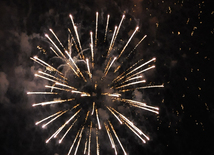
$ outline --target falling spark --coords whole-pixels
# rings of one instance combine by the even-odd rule
[[[105,31],[104,41],[105,43],[106,39],[108,28],[109,21],[110,15],[107,15],[107,19]]]

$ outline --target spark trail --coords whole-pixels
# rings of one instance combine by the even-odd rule
[[[115,127],[113,119],[120,124],[120,128],[126,128],[133,132],[133,135],[137,137],[144,143],[150,139],[147,135],[130,120],[128,115],[117,108],[124,105],[128,108],[135,108],[148,111],[159,115],[159,108],[126,97],[125,93],[132,94],[134,90],[138,90],[150,88],[161,88],[165,85],[147,85],[145,78],[143,74],[155,68],[156,57],[146,61],[142,58],[132,65],[125,69],[123,65],[130,59],[130,55],[136,50],[138,46],[146,37],[146,34],[127,55],[126,54],[133,38],[136,33],[140,28],[137,26],[126,42],[117,53],[114,47],[119,48],[118,44],[116,40],[120,37],[120,30],[124,28],[122,25],[125,19],[124,14],[117,26],[113,27],[109,24],[111,23],[110,15],[106,16],[103,34],[98,34],[98,24],[101,28],[98,18],[102,19],[96,11],[95,28],[89,34],[89,44],[84,42],[81,44],[79,35],[81,30],[75,22],[73,16],[69,15],[71,21],[70,25],[74,29],[68,29],[68,41],[67,45],[63,45],[64,41],[62,41],[52,29],[48,29],[54,39],[51,38],[49,34],[44,34],[50,44],[49,54],[55,55],[54,63],[44,59],[47,57],[36,56],[29,58],[44,68],[35,73],[35,79],[42,80],[46,80],[47,83],[42,91],[30,91],[26,94],[36,97],[45,95],[45,101],[40,101],[31,105],[35,108],[50,110],[50,114],[44,118],[36,122],[35,126],[44,123],[41,127],[51,131],[53,125],[63,121],[51,134],[45,142],[48,143],[54,139],[59,137],[58,142],[60,144],[72,135],[73,140],[68,149],[68,154],[81,154],[80,151],[87,155],[94,154],[100,155],[102,147],[101,133],[107,133],[105,135],[114,151],[114,154],[117,155],[122,150],[123,154],[127,155],[125,148],[120,140],[123,137],[119,137],[118,131]],[[103,118],[106,114],[101,112],[106,111],[108,119]],[[43,50],[39,45],[38,49]],[[52,113],[51,109],[56,109]],[[120,69],[124,69],[123,73]],[[102,51],[97,50],[102,48]],[[126,59],[122,60],[123,56]],[[76,35],[74,37],[72,33]],[[120,58],[121,62],[118,61]]]

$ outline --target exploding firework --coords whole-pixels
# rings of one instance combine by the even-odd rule
[[[36,122],[35,125],[40,125],[44,128],[49,128],[50,125],[54,126],[54,122],[62,122],[52,134],[47,138],[46,143],[55,138],[59,138],[57,143],[62,143],[71,132],[75,137],[70,145],[68,154],[77,154],[80,144],[84,145],[83,150],[84,154],[92,155],[92,145],[95,146],[97,155],[99,154],[101,148],[99,137],[101,134],[106,134],[113,149],[116,155],[120,151],[127,154],[113,123],[117,122],[131,131],[145,144],[150,138],[127,117],[118,107],[120,106],[137,108],[158,114],[160,108],[151,106],[139,101],[132,100],[129,94],[128,98],[126,93],[131,93],[135,90],[163,87],[163,85],[145,85],[146,80],[144,78],[143,73],[155,68],[154,64],[156,57],[146,61],[142,59],[129,66],[126,70],[122,70],[124,64],[126,64],[133,52],[146,37],[146,34],[127,55],[124,59],[126,49],[132,39],[139,29],[139,27],[136,27],[129,39],[123,46],[118,54],[118,49],[115,44],[122,24],[125,18],[124,14],[117,27],[115,26],[114,31],[110,32],[109,27],[110,15],[107,15],[105,27],[103,35],[99,35],[98,30],[99,20],[99,15],[97,11],[96,18],[95,32],[90,32],[88,44],[88,48],[83,49],[81,43],[78,31],[72,15],[69,15],[73,29],[68,29],[68,44],[66,48],[51,28],[49,33],[44,35],[50,43],[50,51],[55,55],[54,58],[56,64],[47,62],[36,56],[30,58],[44,68],[44,71],[39,71],[34,75],[38,78],[41,78],[48,81],[49,85],[44,86],[46,91],[38,92],[26,92],[30,95],[49,95],[53,98],[47,101],[43,101],[32,105],[34,107],[42,108],[50,111],[50,115]],[[107,51],[100,50],[100,46]],[[45,50],[41,47],[37,47],[41,50]],[[75,128],[77,132],[71,130]],[[92,139],[94,135],[95,141]],[[120,148],[118,150],[117,143]],[[50,34],[54,37],[49,37]]]

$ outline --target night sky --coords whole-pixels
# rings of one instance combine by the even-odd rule
[[[39,126],[35,126],[35,122],[51,114],[51,109],[47,110],[31,107],[35,101],[51,99],[47,97],[30,97],[25,92],[42,90],[47,81],[35,78],[34,75],[40,67],[29,58],[37,54],[48,61],[52,61],[48,55],[50,42],[44,37],[45,33],[51,34],[47,29],[52,28],[61,40],[63,44],[67,46],[68,27],[72,30],[72,25],[68,14],[72,14],[77,25],[83,49],[89,48],[90,30],[95,31],[95,13],[99,11],[99,18],[98,33],[105,30],[106,15],[110,13],[109,34],[112,34],[115,25],[118,25],[123,14],[126,15],[115,46],[121,50],[133,32],[136,26],[139,26],[139,31],[132,40],[118,63],[119,64],[125,59],[125,55],[129,53],[143,36],[147,34],[147,38],[143,41],[132,55],[130,60],[124,62],[124,65],[119,72],[123,71],[140,59],[147,61],[154,57],[157,59],[154,70],[145,74],[146,81],[156,84],[164,84],[164,88],[146,89],[126,94],[151,105],[160,107],[160,114],[158,115],[140,110],[128,112],[124,111],[136,124],[140,128],[152,139],[144,145],[129,129],[120,126],[114,121],[115,128],[126,150],[129,155],[165,155],[169,154],[190,155],[200,154],[213,155],[213,146],[214,108],[212,96],[213,92],[213,53],[214,9],[211,0],[169,0],[165,1],[157,0],[110,0],[106,1],[98,0],[91,1],[77,0],[54,1],[48,0],[31,0],[27,1],[19,0],[0,0],[0,138],[1,142],[0,153],[6,155],[33,154],[59,155],[67,153],[79,128],[73,130],[60,146],[55,140],[48,144],[44,142],[55,130],[54,125],[44,130]],[[105,133],[101,131],[100,142],[100,154],[115,154]],[[102,37],[101,33],[98,37],[98,48],[97,53],[101,53],[103,49],[100,42]],[[97,64],[103,66],[101,54],[95,54]],[[84,147],[84,139],[77,154],[82,154]],[[37,44],[43,47],[47,52],[37,50]],[[123,154],[118,143],[117,142],[118,154]],[[103,119],[107,114],[103,110]],[[106,38],[110,42],[111,36]],[[58,120],[56,126],[61,125]],[[93,144],[92,149],[97,146]]]

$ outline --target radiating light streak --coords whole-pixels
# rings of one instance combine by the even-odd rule
[[[55,47],[63,57],[64,58],[66,58],[64,54],[62,52],[58,47],[52,40],[47,33],[46,35],[45,33],[45,37],[48,38],[48,39]]]
[[[113,48],[114,44],[114,43],[116,39],[118,34],[123,21],[125,17],[125,15],[123,15],[118,27],[117,31],[114,38],[112,45]]]
[[[77,133],[77,134],[71,146],[67,155],[71,155],[70,154],[76,141],[79,135],[80,131],[80,129]]]
[[[37,125],[50,118],[62,112],[63,111],[59,111],[55,113],[39,121],[34,124]]]
[[[150,63],[151,62],[156,60],[156,58],[152,58],[152,59],[148,61],[137,67],[125,75],[128,75],[132,73],[142,67]]]
[[[111,50],[113,47],[112,46],[114,39],[115,33],[116,35],[117,26],[115,26],[115,27],[112,38],[110,44],[107,54],[106,59],[107,59],[109,55]]]
[[[83,93],[82,92],[81,97],[88,96],[92,96],[88,93]]]
[[[63,100],[50,101],[38,103],[31,105],[34,106],[42,105],[42,106],[50,104],[62,103],[68,101],[74,100],[74,98],[69,99]]]
[[[122,95],[117,93],[112,94],[108,93],[101,93],[101,95],[105,95],[115,97],[120,97]]]
[[[68,82],[64,80],[56,77],[47,73],[40,71],[38,71],[38,73],[48,76],[59,81],[67,83]],[[68,78],[63,78],[66,79]]]
[[[118,82],[124,78],[127,77],[126,80],[127,80],[142,73],[154,68],[155,68],[154,64],[153,66],[147,68],[143,70],[131,75],[128,77],[126,76],[128,75],[125,75],[118,79],[117,80],[116,82]]]
[[[78,41],[81,52],[82,52],[82,49],[81,44],[79,38],[78,31],[77,33],[77,28],[74,23],[73,18],[74,17],[70,14],[69,16],[72,22],[75,33]]]
[[[75,74],[79,77],[78,73],[77,73],[73,67],[72,67],[70,63],[67,63],[68,66],[72,69]]]
[[[88,58],[86,59],[88,72],[89,73],[89,77],[92,78],[92,75],[90,71],[89,62]]]
[[[144,37],[138,42],[134,48],[128,55],[126,58],[127,59],[131,54],[139,45],[147,36],[148,35],[144,35]]]
[[[35,94],[57,94],[59,93],[53,92],[27,92],[28,95]]]
[[[116,155],[117,155],[117,150],[116,149],[114,140],[110,132],[110,130],[107,124],[104,122],[104,123],[106,130],[108,136],[111,143],[113,150],[114,148],[115,154]]]
[[[122,122],[119,118],[110,108],[106,106],[108,109],[115,117],[120,123],[121,125],[122,123]]]
[[[55,132],[55,133],[50,136],[49,139],[46,140],[46,143],[48,143],[56,134],[60,132],[62,127],[61,127],[56,131]]]
[[[135,89],[140,89],[153,88],[164,87],[164,85],[155,85],[153,86],[149,86],[139,87]]]
[[[74,38],[69,28],[68,29],[68,30],[71,36],[71,38],[73,41],[76,49],[79,54],[79,50],[75,40],[74,39]]]
[[[152,109],[159,110],[159,108],[157,107],[150,106],[144,103],[137,101],[125,99],[123,99],[121,100],[129,103],[131,103],[136,104],[140,106],[147,107]]]
[[[41,65],[46,68],[48,67],[46,66],[35,59],[31,57],[30,58],[30,59]],[[50,71],[51,71],[51,70],[50,69]]]
[[[54,52],[57,57],[60,57],[55,50],[51,47],[49,48]]]
[[[49,81],[57,83],[55,82],[59,82],[59,81],[48,78],[44,76],[42,76],[38,74],[33,74],[36,76],[34,77],[39,77]]]
[[[119,138],[116,133],[116,131],[115,131],[113,126],[110,121],[108,121],[115,136],[122,149],[124,153],[124,155],[128,155],[127,154],[124,148],[123,147],[122,143],[120,142]]]
[[[97,150],[97,155],[99,155],[99,147],[98,134],[98,129],[96,127],[96,138]]]
[[[149,139],[149,137],[144,134],[140,129],[133,124],[134,123],[130,121],[130,120],[120,113],[113,108],[110,108],[120,115],[120,117],[134,129],[141,135],[143,135],[148,141]]]
[[[132,75],[126,78],[129,79],[135,76],[147,71],[151,69],[155,68],[154,64],[153,66],[147,68]]]
[[[107,18],[107,19],[105,31],[104,41],[105,43],[106,39],[108,28],[109,21],[110,15],[108,13]]]
[[[105,77],[107,75],[109,70],[114,62],[117,58],[118,57],[114,57],[114,58],[108,68],[105,73]]]
[[[70,91],[73,93],[81,94],[81,96],[89,96],[91,95],[85,92],[78,91],[74,90]]]
[[[131,129],[131,125],[130,127],[127,123],[125,123],[130,130],[141,139],[143,143],[147,143],[146,142],[136,131],[132,128]]]
[[[92,123],[91,121],[90,127],[89,136],[88,149],[88,155],[90,155],[90,150],[91,138],[91,131],[92,127]]]
[[[74,155],[76,155],[77,152],[79,147],[80,142],[82,138],[82,133],[84,129],[84,126],[83,126],[81,131],[79,135],[79,140],[76,147]]]
[[[160,113],[157,111],[146,108],[145,107],[147,106],[144,107],[133,104],[130,105],[134,106],[145,110],[158,114]],[[153,108],[154,108],[154,107],[153,106]]]
[[[133,33],[129,39],[124,47],[121,52],[117,59],[119,59],[125,50],[129,43],[133,37],[135,33],[136,33],[139,28],[140,27],[136,27],[135,31]]]
[[[144,76],[138,76],[128,79],[121,83],[122,84],[127,82],[130,81],[141,78]]]
[[[150,60],[137,67],[126,74],[115,81],[117,82],[124,78],[126,76],[127,76],[137,70],[151,62],[157,59],[155,58],[154,58]],[[148,69],[144,71],[144,70],[140,72],[137,73],[139,74],[146,71],[155,67],[156,66],[151,66],[153,67],[146,68]],[[132,77],[138,74],[135,74],[130,77]]]
[[[40,59],[36,56],[32,57],[36,60],[37,60],[44,64],[50,68],[54,71],[58,72],[59,74],[63,75],[63,73],[62,73],[50,65]]]
[[[94,33],[90,32],[91,44],[90,43],[91,51],[91,55],[92,63],[94,63],[94,58],[93,45],[93,34]]]
[[[110,64],[112,57],[110,57],[108,62],[105,68],[104,73],[106,72]]]
[[[87,148],[87,144],[88,142],[86,138],[86,140],[84,150],[84,154],[86,154]]]
[[[127,61],[129,57],[134,51],[138,46],[147,36],[148,35],[144,35],[144,36],[138,43],[134,48],[128,55],[125,59],[114,71],[115,74],[118,70],[119,70],[123,63]]]
[[[98,24],[98,12],[96,12],[96,25],[95,38],[95,48],[97,45],[97,38]]]
[[[69,110],[65,110],[65,111],[61,113],[52,119],[48,122],[46,124],[42,125],[42,128],[44,128],[49,124],[55,120],[62,115],[68,111]]]
[[[76,119],[67,130],[60,140],[59,139],[59,143],[61,143],[67,134],[71,129],[78,119]]]
[[[60,90],[67,91],[72,91],[69,89],[65,89],[57,87],[45,85],[46,88],[48,88]]]
[[[141,89],[153,88],[157,88],[164,87],[164,85],[155,85],[153,86],[149,86],[139,87],[132,89],[127,89],[119,90],[119,92],[123,92],[132,91],[135,89],[138,89],[136,90]]]
[[[135,66],[140,62],[144,60],[142,59],[141,59],[135,63],[122,73],[113,80],[112,83],[121,77],[127,72]]]
[[[98,123],[98,127],[100,131],[101,127],[98,115],[98,111],[99,110],[95,109],[97,121]]]
[[[137,104],[141,106],[145,106],[147,104],[145,103],[133,100],[127,99],[121,99],[121,101],[129,103],[132,103]]]
[[[93,102],[93,107],[91,115],[93,115],[94,114],[95,102]]]
[[[72,53],[72,46],[73,46],[71,37],[68,33],[68,49],[70,56]]]
[[[49,29],[49,30],[54,36],[60,44],[63,49],[65,49],[63,45],[57,36],[52,29]]]
[[[106,129],[107,134],[111,143],[113,149],[115,147],[112,142],[112,140],[109,133],[106,123],[104,123],[104,125]]]
[[[85,82],[87,82],[87,81],[83,75],[79,68],[74,61],[67,51],[65,51],[68,56],[70,61],[73,63],[77,70],[80,74]]]
[[[132,85],[138,84],[141,83],[145,83],[147,81],[145,80],[141,80],[143,81],[139,81],[126,84],[115,88],[116,89],[123,88],[121,87],[126,87]]]
[[[77,90],[77,89],[68,85],[58,82],[57,82],[54,84],[62,86],[75,90]]]

